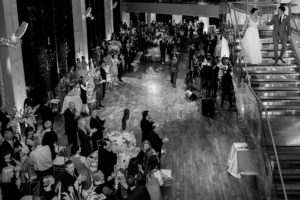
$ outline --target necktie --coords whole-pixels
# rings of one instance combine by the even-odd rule
[[[279,19],[279,23],[281,26],[281,17],[283,16],[280,16]]]

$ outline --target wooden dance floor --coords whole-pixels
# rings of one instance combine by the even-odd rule
[[[204,117],[198,110],[200,107],[200,102],[190,102],[185,99],[185,89],[184,80],[186,72],[186,68],[183,64],[179,66],[179,72],[177,82],[177,88],[173,88],[170,82],[170,75],[166,65],[148,62],[142,64],[137,72],[126,74],[123,79],[125,84],[121,87],[115,87],[113,91],[107,95],[107,99],[103,101],[105,108],[102,108],[98,115],[106,119],[106,132],[114,130],[120,130],[121,126],[121,120],[124,109],[128,108],[131,112],[130,117],[133,131],[141,138],[141,130],[139,124],[142,117],[142,111],[149,110],[153,119],[159,124],[157,131],[162,137],[167,136],[171,141],[162,147],[168,151],[162,161],[162,169],[171,169],[174,179],[172,187],[162,188],[163,200],[247,200],[258,199],[257,192],[255,185],[255,178],[251,176],[244,176],[240,179],[235,178],[227,172],[227,159],[232,143],[245,141],[239,129],[236,113],[229,110],[229,105],[227,101],[224,105],[224,110],[221,111],[222,117],[217,112],[214,117]],[[64,134],[64,121],[62,116],[57,116],[54,130],[59,134],[59,140],[61,145],[66,145],[66,137]]]

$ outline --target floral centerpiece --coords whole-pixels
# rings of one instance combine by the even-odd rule
[[[120,51],[122,46],[120,42],[118,41],[111,41],[109,42],[108,51],[111,52],[113,54],[118,54]]]
[[[37,107],[33,108],[29,106],[27,106],[23,109],[17,110],[17,108],[13,108],[14,112],[14,114],[13,116],[9,116],[10,120],[10,121],[7,126],[9,129],[11,126],[14,131],[15,132],[20,132],[18,130],[21,123],[31,127],[35,128],[36,121],[35,114]]]
[[[97,188],[93,186],[91,189],[87,190],[83,190],[82,194],[84,199],[87,200],[102,200],[106,199],[106,196],[103,194],[96,194],[96,192],[94,190]]]
[[[107,134],[108,139],[114,144],[115,144],[119,147],[117,148],[128,148],[136,146],[136,139],[133,133],[125,131],[121,132],[117,131],[112,131],[112,132]]]

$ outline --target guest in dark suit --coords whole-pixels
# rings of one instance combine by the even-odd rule
[[[105,129],[104,126],[105,121],[100,119],[98,116],[98,112],[97,110],[93,110],[91,113],[90,128],[95,129],[96,129],[96,131],[93,135],[92,137],[93,151],[94,151],[98,150],[97,145],[97,141],[102,139],[103,137],[103,130]]]
[[[64,113],[65,125],[65,135],[67,135],[68,139],[68,145],[73,144],[74,146],[77,145],[77,124],[76,119],[79,115],[79,113],[80,112],[76,111],[75,104],[74,102],[70,102],[69,104],[69,108],[66,109]]]
[[[151,200],[150,194],[149,193],[145,185],[141,185],[137,186],[136,185],[135,177],[131,175],[126,178],[126,180],[127,184],[131,191],[130,196],[129,194],[128,200]]]
[[[94,67],[96,68],[100,67],[101,53],[101,51],[100,46],[97,46],[92,55],[92,56],[94,63]]]
[[[133,70],[133,68],[131,64],[132,64],[136,56],[136,51],[134,47],[132,46],[130,49],[129,53],[128,64],[128,72],[132,72]]]
[[[102,93],[105,92],[103,89],[102,83],[104,82],[101,76],[100,68],[96,70],[96,74],[93,78],[94,83],[95,87],[94,86],[94,91],[96,94],[97,108],[100,109],[102,108],[100,107],[104,107],[101,103],[102,97]]]
[[[104,61],[101,65],[100,70],[100,74],[103,81],[102,84],[103,87],[102,92],[102,99],[105,99],[106,83],[106,79],[107,81],[106,76],[105,64]]]
[[[106,179],[109,177],[114,170],[114,167],[117,162],[117,158],[116,154],[111,151],[110,141],[106,138],[105,138],[100,141],[101,146],[99,147],[98,154],[98,169],[102,171]],[[105,162],[105,164],[102,163]]]
[[[154,127],[153,130],[148,133],[148,139],[151,145],[151,146],[155,151],[159,158],[160,160],[161,155],[161,151],[163,144],[169,141],[169,139],[167,138],[161,139],[158,134],[154,131]]]
[[[54,145],[54,143],[58,141],[58,138],[56,132],[51,129],[52,127],[52,123],[50,121],[46,121],[44,125],[45,129],[43,132],[42,145],[44,146],[48,145],[50,147],[52,158],[52,160],[54,160],[56,156]]]
[[[62,184],[63,191],[64,191],[69,194],[69,187],[73,187],[74,192],[77,198],[78,198],[80,193],[81,193],[81,185],[84,179],[84,176],[78,174],[77,170],[76,170],[74,165],[71,160],[69,160],[65,162],[65,170],[66,170],[62,177],[61,186]],[[74,185],[77,180],[78,182],[78,190],[76,189]]]
[[[165,60],[166,50],[167,46],[165,40],[166,39],[162,39],[160,42],[160,46],[161,56],[161,63],[164,64]]]
[[[216,62],[217,61],[213,61],[212,63],[213,67],[212,72],[212,77],[211,77],[209,89],[208,96],[211,97],[211,91],[213,92],[212,94],[212,98],[216,98],[218,86],[219,76],[218,78],[219,71],[219,67]]]
[[[41,116],[42,120],[43,128],[45,128],[44,125],[46,121],[50,121],[52,124],[52,125],[54,124],[54,120],[56,113],[57,109],[55,108],[56,109],[51,109],[49,106],[49,99],[46,97],[44,97],[42,101],[42,104],[39,108],[39,109]]]
[[[195,51],[194,44],[190,44],[192,45],[189,47],[189,64],[188,69],[191,69],[193,57],[194,57]]]
[[[150,111],[143,111],[142,116],[143,117],[140,124],[142,132],[142,143],[144,140],[148,140],[148,133],[153,130],[153,125],[155,122],[151,120],[151,116],[149,112]]]
[[[8,130],[7,129],[4,133],[4,137],[5,139],[1,145],[0,150],[1,148],[1,152],[9,151],[10,154],[12,158],[13,158],[18,161],[20,161],[19,147],[16,146],[12,139],[13,139],[13,135],[12,131]]]

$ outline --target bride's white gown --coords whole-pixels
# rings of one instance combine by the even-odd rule
[[[244,37],[242,41],[243,51],[244,49],[244,55],[246,59],[247,63],[256,64],[260,64],[262,61],[261,44],[259,36],[258,28],[257,28],[259,24],[259,17],[257,21],[258,22],[254,22],[249,16],[249,20],[248,27],[245,33]]]

